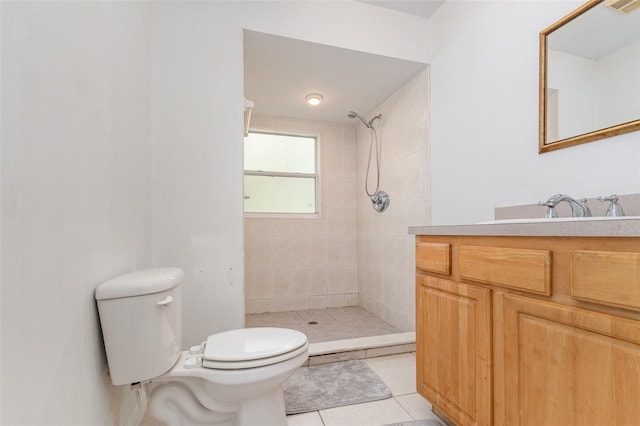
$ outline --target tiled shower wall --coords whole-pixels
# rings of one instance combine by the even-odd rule
[[[357,127],[357,158],[358,180],[357,192],[358,224],[358,271],[359,305],[401,330],[415,330],[414,263],[415,259],[414,238],[408,234],[408,226],[419,224],[428,225],[430,221],[428,205],[430,196],[429,187],[430,177],[428,165],[428,70],[425,69],[369,114],[369,118],[382,112],[383,119],[374,123],[381,145],[381,188],[391,196],[391,202],[387,210],[381,214],[373,209],[363,188],[369,152],[370,131],[362,125]]]
[[[317,136],[319,142],[320,218],[245,218],[245,304],[246,314],[358,305],[356,218],[356,129],[352,125],[255,116],[251,119],[251,129],[258,130]]]
[[[319,136],[321,217],[314,219],[245,218],[245,289],[246,313],[256,313],[359,305],[401,330],[414,330],[414,238],[408,234],[408,226],[429,224],[429,187],[427,130],[428,120],[428,72],[426,68],[369,114],[383,113],[383,120],[374,122],[382,148],[381,187],[391,195],[391,206],[382,214],[375,212],[363,190],[371,133],[363,126],[256,116],[252,117],[251,127],[256,130]]]

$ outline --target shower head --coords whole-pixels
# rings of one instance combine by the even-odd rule
[[[349,111],[347,114],[348,117],[352,119],[358,118],[366,127],[371,128],[369,123],[362,117],[360,115],[353,111]]]
[[[382,119],[382,114],[379,114],[367,122],[364,118],[357,113],[353,111],[349,111],[347,114],[348,117],[352,119],[357,118],[364,124],[367,128],[372,129],[373,124],[372,124],[374,120],[378,119]]]

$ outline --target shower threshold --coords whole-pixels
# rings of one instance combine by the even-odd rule
[[[370,358],[404,353],[415,352],[415,331],[399,333],[348,339],[313,343],[309,343],[309,359],[305,365],[317,365],[349,360]]]
[[[410,352],[415,352],[415,331],[404,332],[392,326],[368,311],[356,306],[337,308],[313,309],[308,310],[251,314],[246,315],[246,327],[280,327],[296,329],[303,332],[307,335],[309,343],[309,365],[314,365],[347,360],[368,358]]]

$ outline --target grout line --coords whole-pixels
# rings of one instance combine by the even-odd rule
[[[323,419],[321,412],[320,414],[320,410],[317,411],[318,415],[319,416],[323,426],[327,426],[326,425],[324,418]]]
[[[396,402],[409,416],[411,418],[415,421],[420,419],[417,419],[413,416],[412,415],[397,399],[395,395],[393,397]],[[406,394],[409,395],[411,394]]]

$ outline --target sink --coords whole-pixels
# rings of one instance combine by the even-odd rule
[[[575,222],[598,221],[623,220],[636,220],[640,219],[640,216],[631,216],[609,217],[600,216],[596,217],[572,217],[550,218],[531,218],[509,219],[486,221],[480,222],[477,224],[518,224],[541,223]]]

